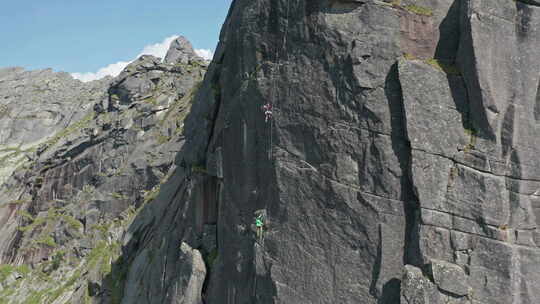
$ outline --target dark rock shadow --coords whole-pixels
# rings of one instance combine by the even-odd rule
[[[510,162],[506,165],[510,167],[510,175],[515,178],[505,177],[506,184],[510,186],[508,193],[508,199],[510,211],[510,227],[515,227],[519,225],[521,221],[519,218],[521,212],[523,212],[523,208],[520,203],[521,199],[520,194],[520,181],[515,179],[516,178],[521,178],[522,170],[519,156],[517,151],[512,149],[510,153],[509,161]],[[517,233],[517,230],[514,232]]]
[[[483,138],[491,141],[495,140],[495,134],[489,122],[486,111],[488,110],[484,104],[478,77],[472,38],[472,31],[469,25],[463,16],[462,7],[462,0],[455,0],[439,27],[440,37],[436,49],[435,58],[441,63],[459,72],[452,74],[447,72],[450,87],[456,107],[461,114],[463,127],[468,130],[475,136]],[[494,111],[497,109],[490,109]]]
[[[391,116],[391,135],[393,152],[399,162],[402,174],[400,182],[401,186],[401,195],[400,200],[404,202],[404,211],[406,219],[405,244],[405,249],[403,259],[403,264],[419,265],[419,245],[417,237],[415,237],[418,226],[417,217],[419,210],[419,204],[414,189],[411,173],[411,149],[406,130],[406,116],[403,103],[403,98],[397,63],[395,63],[391,68],[385,80],[385,92],[389,105]]]
[[[451,6],[447,14],[439,26],[439,40],[436,48],[435,59],[445,67],[453,72],[446,71],[448,81],[456,108],[461,114],[463,127],[475,136],[481,137],[490,140],[494,140],[495,136],[487,118],[485,106],[482,103],[482,97],[480,94],[480,86],[476,72],[476,67],[472,45],[470,29],[459,23],[462,17],[461,6],[462,0],[455,0]]]
[[[460,6],[462,0],[455,0],[452,4],[447,14],[439,26],[439,40],[436,49],[435,58],[442,64],[453,67],[457,70],[456,61],[458,54],[461,33],[460,24]],[[458,111],[461,115],[463,128],[469,130],[474,130],[471,122],[469,102],[466,85],[463,77],[460,73],[452,74],[447,73],[447,79],[451,90],[452,98]]]
[[[101,286],[97,283],[93,282],[89,282],[88,291],[91,296],[98,296],[100,300],[99,303],[119,303],[123,300],[124,292],[125,282],[127,278],[128,269],[128,265],[121,255],[118,259],[113,262],[111,266],[111,272],[105,276],[101,282]]]
[[[400,303],[401,285],[401,280],[397,279],[394,278],[385,283],[382,290],[382,294],[380,298],[378,299],[377,304],[395,304]]]
[[[503,119],[501,131],[500,135],[501,137],[502,153],[503,159],[506,159],[513,146],[514,135],[515,117],[515,107],[513,103],[510,103],[506,109]]]
[[[539,123],[540,121],[540,83],[539,81],[538,85],[535,102],[534,111],[534,117],[536,122]]]
[[[460,4],[461,0],[455,0],[449,9],[447,14],[439,26],[439,40],[436,47],[435,55],[435,59],[448,64],[454,64],[455,62],[458,50],[460,38]]]

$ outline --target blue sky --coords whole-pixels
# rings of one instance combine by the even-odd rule
[[[13,66],[21,66],[29,69],[52,68],[57,71],[76,73],[96,72],[106,66],[120,62],[128,62],[136,58],[144,49],[157,51],[161,45],[170,41],[174,35],[184,35],[191,41],[196,49],[214,50],[218,39],[220,29],[232,0],[205,0],[201,1],[179,0],[144,1],[138,0],[14,0],[3,3],[0,12],[0,40],[3,44],[0,48],[0,67]]]

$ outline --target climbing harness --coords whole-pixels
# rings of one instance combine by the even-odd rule
[[[255,223],[256,237],[258,242],[262,244],[263,240],[265,224],[264,223],[264,215],[263,213],[259,213],[255,219]]]
[[[268,103],[264,105],[263,108],[265,116],[265,123],[269,123],[268,122],[272,117],[272,104]]]
[[[263,225],[264,225],[262,220],[260,216],[258,219],[257,217],[255,224],[256,222],[256,227],[259,228],[263,227]]]

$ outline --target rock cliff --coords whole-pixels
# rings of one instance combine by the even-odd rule
[[[178,38],[188,48],[174,51],[178,60],[171,59],[166,62],[151,56],[142,56],[128,66],[118,77],[83,84],[65,73],[55,73],[49,70],[28,72],[21,69],[1,69],[0,85],[2,113],[2,163],[5,181],[0,189],[0,265],[0,299],[0,303],[113,303],[121,300],[123,287],[120,283],[126,269],[112,265],[121,252],[123,234],[138,210],[152,201],[175,167],[172,161],[184,143],[183,122],[191,106],[191,100],[204,75],[208,63],[196,56],[186,39]]]
[[[60,303],[79,298],[91,303],[224,303],[531,304],[540,302],[540,236],[537,227],[540,205],[540,173],[538,133],[540,86],[540,2],[533,0],[234,0],[223,27],[216,53],[200,85],[193,86],[202,72],[199,61],[193,61],[184,40],[174,44],[164,64],[144,56],[110,84],[101,101],[93,105],[91,128],[71,123],[78,130],[73,137],[62,134],[53,144],[40,146],[27,169],[13,171],[2,193],[13,201],[0,212],[2,262],[15,265],[0,278],[9,304],[22,296],[21,286],[34,286],[45,272],[64,279],[62,289],[37,289],[37,294]],[[155,127],[164,100],[181,100],[167,109],[187,114],[191,90],[194,104],[184,121],[181,113],[162,127]],[[139,151],[163,151],[157,133],[165,129],[169,132],[162,144],[169,147],[156,163],[141,156]],[[262,106],[271,102],[274,116],[266,123]],[[59,263],[53,244],[65,250]],[[181,77],[167,60],[178,60]],[[119,168],[127,168],[124,176],[114,176]],[[104,152],[110,160],[96,161]],[[88,176],[96,176],[96,183],[88,183]]]
[[[154,203],[135,219],[124,255],[131,264],[126,283],[129,292],[123,303],[345,303],[539,303],[537,214],[540,183],[537,158],[537,108],[540,71],[538,64],[540,8],[532,1],[433,0],[429,1],[338,1],[262,1],[234,1],[226,21],[216,54],[186,121],[186,143],[176,159],[188,168],[178,168]],[[265,124],[262,105],[273,102],[274,118]],[[260,237],[254,222],[261,214],[265,225]],[[151,259],[148,253],[157,247],[159,260]]]

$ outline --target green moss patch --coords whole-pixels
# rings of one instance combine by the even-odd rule
[[[34,221],[34,217],[28,212],[25,210],[20,210],[16,212],[18,213],[17,214],[22,217],[29,221],[29,222],[33,222]]]
[[[194,86],[184,97],[174,102],[165,113],[163,117],[159,123],[162,127],[166,122],[172,122],[177,125],[174,131],[174,135],[180,135],[183,131],[183,123],[185,119],[189,113],[195,96],[198,90],[202,86],[202,81],[200,81],[194,85]],[[172,138],[170,137],[166,140],[168,141]]]
[[[118,200],[127,200],[129,197],[121,193],[117,192],[114,192],[110,194],[110,196]]]
[[[65,223],[71,229],[75,230],[75,233],[79,233],[79,230],[83,228],[82,223],[70,215],[66,214],[64,209],[60,208],[50,208],[45,216],[33,217],[30,214],[26,214],[23,210],[21,215],[29,222],[26,226],[18,227],[18,230],[28,235],[31,235],[32,242],[21,249],[26,250],[31,250],[31,249],[45,246],[56,249],[57,245],[51,235],[51,234],[59,223]]]
[[[424,7],[416,5],[414,5],[410,4],[412,5],[407,5],[403,7],[406,10],[410,12],[418,15],[427,16],[433,16],[433,11],[429,8]]]
[[[205,166],[201,165],[193,165],[192,168],[192,172],[195,173],[200,173],[207,174],[208,172],[208,171]]]
[[[171,137],[160,134],[159,134],[157,138],[157,143],[161,145],[167,143],[171,138]]]
[[[97,242],[96,246],[92,249],[88,256],[88,269],[99,269],[99,273],[105,276],[111,272],[111,267],[113,259],[120,254],[120,245],[114,242],[111,244],[109,244],[105,241],[102,240]]]
[[[156,198],[159,193],[160,189],[160,185],[156,185],[149,191],[144,192],[143,205],[152,201]]]
[[[408,53],[404,53],[403,56],[404,59],[407,60],[417,60],[417,58],[413,55]]]
[[[458,66],[454,64],[450,64],[439,61],[441,60],[433,59],[427,59],[425,62],[438,69],[450,75],[461,75],[461,71],[459,70]]]
[[[461,75],[461,72],[458,66],[453,63],[449,63],[433,58],[429,58],[431,59],[421,60],[428,64],[437,69],[449,75]],[[402,55],[404,60],[412,61],[413,60],[420,60],[413,55],[408,53],[405,53]]]
[[[477,131],[471,128],[466,128],[465,130],[465,134],[469,136],[469,141],[462,151],[466,152],[470,152],[470,151],[475,149],[475,147],[477,139]]]
[[[8,276],[15,272],[16,272],[23,276],[27,276],[30,272],[31,270],[28,265],[23,265],[17,266],[9,265],[5,264],[7,265],[0,265],[0,282],[2,282],[6,280]]]
[[[79,221],[70,215],[65,214],[61,216],[62,220],[69,225],[72,229],[79,230],[83,228],[83,224]]]
[[[36,240],[36,243],[40,245],[44,245],[53,248],[55,248],[57,245],[53,238],[50,236],[45,236]]]

